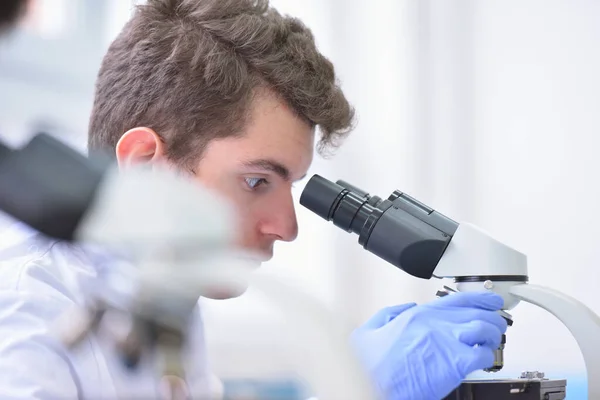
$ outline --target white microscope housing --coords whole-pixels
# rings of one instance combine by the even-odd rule
[[[492,291],[502,296],[505,303],[503,310],[512,310],[522,300],[538,306],[554,315],[569,329],[581,349],[587,370],[589,399],[600,399],[600,349],[597,342],[600,332],[600,318],[589,307],[577,300],[558,291],[529,283],[526,255],[502,243],[474,225],[454,221],[401,191],[396,190],[386,199],[374,196],[343,181],[332,182],[316,174],[308,182],[301,196],[300,203],[318,215],[342,229],[359,235],[359,243],[367,250],[413,276],[424,279],[439,278],[453,278],[459,291]],[[511,316],[503,311],[503,316],[511,323]]]
[[[510,310],[517,306],[521,299],[510,292],[513,286],[528,283],[527,259],[526,255],[498,241],[482,230],[471,224],[461,222],[433,272],[433,276],[439,278],[454,278],[458,292],[491,290],[504,298],[504,310]]]

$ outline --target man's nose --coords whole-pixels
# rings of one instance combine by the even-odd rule
[[[266,221],[263,225],[263,233],[265,234],[277,236],[279,240],[289,242],[295,240],[298,235],[298,224],[292,195],[290,193],[279,198],[276,205],[273,204],[264,211],[267,213]]]
[[[282,228],[282,234],[281,236],[283,241],[289,242],[293,241],[297,238],[298,234],[298,224],[293,202],[290,207],[291,209],[290,215],[284,224]]]

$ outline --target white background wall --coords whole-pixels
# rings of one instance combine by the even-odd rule
[[[597,153],[599,144],[600,111],[600,26],[598,22],[600,3],[596,1],[522,1],[512,7],[498,1],[485,2],[486,6],[476,9],[476,34],[473,41],[475,50],[474,123],[476,133],[476,150],[477,221],[529,255],[531,281],[559,289],[589,305],[595,312],[600,312],[600,307],[595,288],[600,280],[598,269],[600,261],[600,213],[596,208],[600,198],[597,182],[600,169]],[[546,313],[528,304],[514,311],[517,321],[507,354],[522,364],[539,365],[556,372],[583,370],[583,362],[567,330]]]
[[[600,314],[596,287],[599,283],[600,200],[598,150],[600,122],[600,2],[593,0],[524,0],[520,1],[480,0],[380,0],[373,2],[338,0],[272,0],[279,9],[301,17],[313,29],[321,49],[335,62],[345,90],[358,111],[359,126],[333,160],[317,160],[312,170],[332,179],[342,178],[381,196],[399,188],[452,218],[473,222],[529,255],[531,282],[556,288],[579,299]],[[83,144],[95,73],[104,48],[128,14],[127,2],[101,2],[78,0],[80,13],[71,21],[77,29],[50,48],[25,48],[36,45],[17,35],[0,52],[0,131],[22,133],[30,115],[51,116],[71,134],[69,140]],[[264,272],[287,275],[351,323],[359,323],[380,307],[394,303],[431,300],[441,283],[413,279],[359,248],[356,236],[348,235],[299,208],[301,235],[296,243],[278,246],[279,253]],[[581,374],[585,367],[576,345],[565,328],[544,311],[524,303],[514,310],[515,326],[509,329],[506,374],[512,376],[524,369],[540,369],[557,376]],[[259,299],[251,292],[240,300],[211,304],[206,315],[216,365],[225,372],[232,371],[233,360],[278,361],[274,335],[260,335],[270,327],[272,314],[259,306]],[[259,365],[248,362],[245,370],[260,373]],[[231,347],[240,342],[249,346]]]

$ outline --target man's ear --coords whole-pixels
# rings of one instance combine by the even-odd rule
[[[165,161],[165,146],[159,135],[151,129],[143,127],[136,127],[123,134],[116,146],[116,157],[120,168],[124,168],[133,165],[144,163],[153,163]]]

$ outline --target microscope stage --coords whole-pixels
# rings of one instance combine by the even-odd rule
[[[442,400],[564,400],[566,397],[566,380],[533,379],[492,379],[488,380],[468,380],[463,382],[459,387]]]

